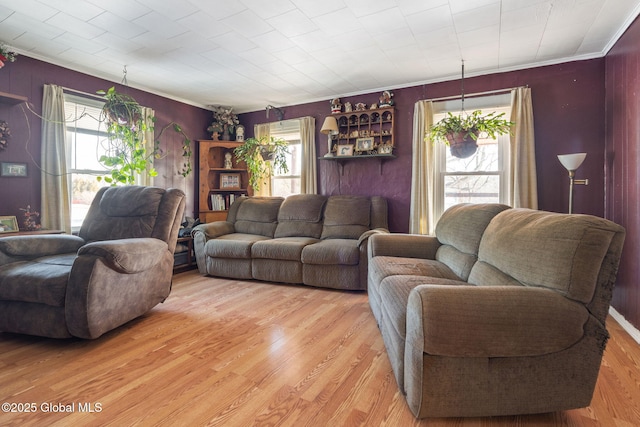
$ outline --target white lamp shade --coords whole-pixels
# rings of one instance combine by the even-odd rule
[[[557,156],[562,165],[569,171],[574,171],[578,169],[586,158],[587,153],[576,153],[572,154],[559,155]]]
[[[338,126],[336,118],[332,116],[327,116],[324,121],[321,129],[320,132],[324,134],[328,134],[337,133],[338,131]]]

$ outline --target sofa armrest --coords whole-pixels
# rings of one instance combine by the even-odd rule
[[[207,273],[206,266],[206,257],[204,251],[204,247],[207,241],[223,235],[230,234],[235,232],[235,228],[233,223],[226,221],[216,221],[209,223],[201,224],[197,226],[192,230],[192,234],[194,247],[194,251],[199,272],[203,275]]]
[[[360,247],[364,244],[368,244],[367,243],[369,239],[372,235],[381,234],[389,234],[389,230],[385,228],[376,228],[367,231],[362,234],[359,238],[357,244],[358,247]]]
[[[420,235],[412,234],[390,233],[392,234],[376,234],[371,236],[369,240],[369,257],[380,256],[390,256],[410,258],[431,259],[435,259],[435,255],[440,243],[435,236]]]
[[[109,267],[121,273],[130,274],[138,273],[146,271],[157,265],[162,258],[164,252],[168,252],[168,247],[167,243],[159,239],[153,238],[133,238],[131,239],[124,239],[92,242],[83,246],[78,252],[78,256],[96,256],[102,258]]]
[[[31,259],[51,255],[77,252],[79,248],[85,244],[84,240],[78,236],[61,234],[35,235],[13,236],[0,239],[0,252],[8,259]]]
[[[499,357],[532,356],[554,353],[569,348],[584,336],[584,328],[589,316],[588,310],[581,304],[571,300],[550,289],[513,286],[487,286],[421,285],[411,291],[407,308],[407,346],[420,346],[426,354],[459,357]]]

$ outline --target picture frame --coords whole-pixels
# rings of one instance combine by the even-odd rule
[[[0,162],[0,176],[5,177],[27,177],[28,175],[27,163],[7,162]]]
[[[241,189],[241,173],[220,173],[220,188],[224,190],[237,190]]]
[[[0,216],[0,234],[5,233],[19,232],[19,229],[16,216]]]
[[[354,145],[352,144],[339,144],[337,145],[336,154],[338,156],[353,156]]]
[[[374,149],[374,138],[372,137],[367,137],[365,138],[358,138],[356,139],[356,143],[355,150],[360,152],[365,151],[370,151]]]

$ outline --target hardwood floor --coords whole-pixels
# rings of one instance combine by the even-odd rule
[[[366,294],[292,286],[208,278],[191,271],[177,275],[171,296],[148,314],[96,340],[59,340],[0,333],[0,402],[9,402],[16,409],[25,409],[24,405],[33,404],[34,412],[0,412],[0,426],[135,425],[200,426],[430,426],[631,426],[640,424],[640,346],[610,317],[608,326],[612,336],[607,348],[592,405],[587,408],[558,413],[513,417],[415,420],[398,391],[381,337],[369,308]]]

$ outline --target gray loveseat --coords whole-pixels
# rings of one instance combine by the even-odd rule
[[[369,243],[369,300],[374,315],[379,325],[396,380],[415,417],[494,416],[550,412],[588,406],[591,400],[608,334],[605,324],[625,235],[624,228],[604,219],[585,215],[570,215],[523,209],[512,209],[503,205],[486,204],[482,205],[457,205],[445,212],[437,225],[435,236],[392,234],[372,236]]]
[[[294,195],[285,199],[280,197],[244,197],[236,200],[230,207],[226,221],[220,221],[198,225],[193,231],[195,255],[200,273],[214,276],[288,283],[340,289],[365,290],[367,286],[367,241],[372,234],[387,233],[387,201],[381,197],[304,195]]]

